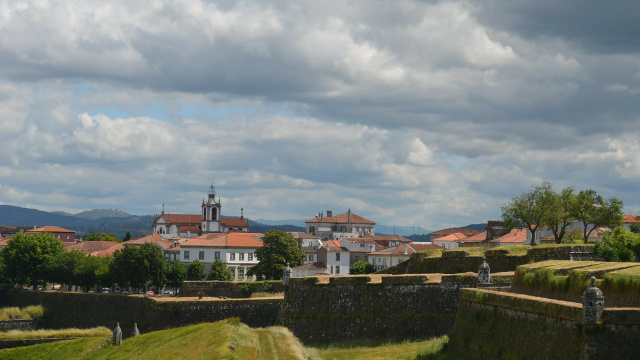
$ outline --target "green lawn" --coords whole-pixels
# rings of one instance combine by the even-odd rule
[[[303,347],[288,329],[281,327],[259,328],[251,328],[234,319],[230,319],[214,323],[206,323],[147,333],[134,338],[125,339],[120,347],[116,347],[110,344],[111,336],[94,337],[0,350],[0,359],[154,359],[187,359],[191,360],[204,359],[277,359],[281,360],[298,359],[318,360],[325,359],[417,359],[430,358],[430,354],[437,354],[448,340],[444,337],[426,341],[409,342],[376,346],[361,346],[349,348],[343,346],[323,349]],[[230,349],[231,342],[235,343],[235,350]]]

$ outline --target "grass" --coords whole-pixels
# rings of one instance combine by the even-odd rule
[[[147,333],[134,338],[125,339],[120,347],[111,346],[111,332],[104,327],[92,337],[0,350],[0,359],[41,359],[45,357],[49,359],[179,359],[186,358],[191,360],[204,359],[278,359],[283,360],[306,359],[310,360],[333,359],[429,359],[440,358],[448,340],[447,336],[430,340],[378,345],[372,344],[342,344],[338,346],[326,348],[314,348],[304,347],[285,327],[251,328],[243,324],[236,318],[213,323],[206,323]],[[231,343],[235,343],[235,351],[229,347]]]
[[[275,297],[284,298],[284,292],[255,292],[251,294],[251,298],[268,298]]]
[[[7,320],[11,319],[11,316],[15,316],[20,315],[23,320],[37,319],[42,317],[44,313],[44,308],[40,305],[35,306],[28,306],[21,309],[17,307],[9,307],[0,309],[0,320]]]
[[[387,359],[409,359],[428,358],[442,351],[444,346],[448,341],[448,337],[442,337],[423,341],[407,342],[392,344],[387,344],[376,346],[355,346],[348,344],[339,345],[316,350],[318,355],[323,359],[329,360],[356,359],[370,360]]]
[[[57,330],[47,329],[27,331],[11,330],[7,332],[0,332],[0,340],[21,340],[26,339],[49,338],[87,337],[107,337],[112,335],[112,331],[104,327],[95,327],[97,328],[83,329],[78,329],[74,328]]]

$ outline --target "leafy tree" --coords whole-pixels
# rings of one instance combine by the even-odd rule
[[[131,238],[130,232],[128,230],[123,239],[123,241],[129,241]]]
[[[373,265],[368,262],[364,260],[361,260],[357,262],[350,266],[349,270],[349,274],[369,274],[375,272]]]
[[[191,281],[200,280],[202,280],[206,275],[204,269],[204,267],[200,261],[196,259],[188,265],[187,270],[187,279]]]
[[[6,277],[16,284],[31,284],[35,290],[39,281],[46,280],[48,276],[47,265],[50,261],[49,259],[58,255],[64,251],[64,248],[61,241],[49,233],[18,233],[9,240],[7,245],[0,253]]]
[[[168,264],[162,250],[159,246],[152,243],[145,243],[140,246],[140,250],[144,259],[144,263],[145,267],[144,272],[146,276],[146,281],[148,281],[157,288],[163,287],[166,282],[166,276]]]
[[[174,261],[169,267],[167,273],[167,285],[174,288],[178,288],[182,285],[183,281],[187,279],[187,271],[184,265],[178,261]]]
[[[85,238],[85,241],[107,241],[118,242],[122,242],[122,240],[121,240],[114,235],[112,234],[102,233],[98,233],[92,232],[90,235]]]
[[[571,224],[574,218],[570,210],[573,208],[576,197],[573,187],[569,187],[562,190],[560,194],[553,192],[550,207],[549,207],[545,221],[546,225],[552,230],[556,243],[560,244],[565,236],[567,227]]]
[[[608,227],[612,229],[621,225],[623,221],[623,213],[622,211],[623,205],[622,201],[616,198],[612,198],[605,200],[593,190],[581,190],[578,194],[572,208],[572,215],[583,224],[583,236],[585,243],[588,242],[588,238],[594,230],[600,227]]]
[[[634,222],[636,223],[631,223],[629,227],[630,227],[630,231],[633,233],[640,233],[640,222]]]
[[[48,280],[69,286],[76,284],[75,280],[74,271],[80,263],[86,257],[85,253],[79,250],[73,250],[68,252],[64,251],[48,259],[47,264],[47,272],[50,274]]]
[[[207,280],[232,281],[234,279],[231,272],[227,265],[219,259],[216,259],[214,263],[212,264],[211,269],[207,277]]]
[[[605,233],[603,237],[603,242],[594,244],[594,253],[600,255],[607,261],[633,261],[640,255],[640,234],[633,233],[628,231],[622,227],[618,227],[614,231]]]
[[[98,283],[98,278],[97,273],[101,265],[99,257],[93,256],[86,256],[78,263],[74,270],[74,277],[78,285],[84,287],[87,291],[95,287]]]
[[[256,255],[259,260],[258,264],[250,269],[247,273],[249,275],[266,276],[275,279],[281,279],[287,263],[292,267],[300,265],[304,262],[305,255],[304,250],[300,249],[292,235],[288,232],[277,230],[268,230],[263,238],[263,246],[256,250]]]
[[[524,193],[519,197],[514,198],[508,202],[502,205],[502,217],[505,222],[506,228],[510,229],[518,227],[526,227],[530,231],[532,238],[531,244],[536,245],[536,231],[547,225],[546,222],[550,216],[550,212],[554,203],[554,194],[551,182],[543,182],[541,185],[533,186],[529,192]]]

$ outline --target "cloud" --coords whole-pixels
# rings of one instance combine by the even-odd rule
[[[348,208],[381,224],[414,225],[432,229],[497,218],[501,203],[546,179],[560,187],[591,188],[623,199],[630,210],[640,209],[640,199],[633,189],[640,177],[638,153],[638,51],[632,3],[625,7],[586,3],[580,7],[550,2],[400,1],[376,4],[338,1],[180,1],[73,1],[66,4],[36,1],[6,2],[0,8],[0,123],[4,136],[0,144],[0,196],[1,202],[53,210],[80,210],[107,205],[140,214],[157,212],[163,202],[172,211],[195,212],[212,178],[231,214],[241,207],[254,218],[310,218],[323,208],[344,211]]]

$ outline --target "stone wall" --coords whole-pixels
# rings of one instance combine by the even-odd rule
[[[585,325],[581,323],[582,309],[580,304],[479,289],[463,289],[460,293],[460,301],[454,332],[450,335],[449,350],[469,359],[633,359],[640,351],[640,343],[628,339],[637,339],[640,335],[640,309],[605,309],[602,322],[596,325]]]
[[[38,320],[25,320],[17,319],[15,320],[4,320],[0,321],[0,332],[6,332],[12,330],[26,331],[27,330],[33,330],[37,328],[41,322]]]
[[[529,250],[526,255],[510,255],[507,250],[487,250],[485,254],[492,273],[514,271],[519,265],[546,260],[600,260],[593,253],[593,246],[564,246],[545,248],[535,247]],[[426,253],[413,253],[408,262],[386,269],[380,273],[402,274],[447,273],[445,274],[461,273],[470,271],[477,272],[478,267],[482,262],[482,256],[471,256],[466,253],[463,248],[458,248],[453,251],[445,251],[442,257],[428,257]]]
[[[475,285],[450,282],[437,284],[424,283],[424,279],[410,278],[395,282],[382,278],[382,283],[364,283],[360,277],[356,277],[350,284],[348,278],[338,278],[330,284],[316,284],[308,279],[293,279],[286,292],[282,309],[278,318],[278,324],[286,327],[305,344],[319,345],[345,341],[361,340],[387,342],[414,339],[425,339],[436,336],[442,336],[452,329],[458,305],[458,293],[460,288]]]
[[[198,296],[198,293],[202,291],[205,295],[203,296],[216,297],[223,296],[233,298],[249,298],[252,292],[270,292],[279,293],[284,292],[284,286],[282,280],[278,281],[237,282],[207,281],[184,281],[179,294],[184,297],[193,297]],[[248,293],[240,289],[240,285],[245,284],[250,287],[251,291]]]
[[[282,299],[245,299],[223,300],[219,299],[186,301],[157,301],[143,296],[111,294],[78,293],[0,289],[0,306],[13,306],[42,305],[45,309],[45,317],[50,328],[56,329],[73,327],[86,328],[101,326],[113,328],[118,321],[126,337],[130,334],[135,322],[141,332],[163,329],[204,322],[213,322],[231,317],[238,317],[249,326],[260,327],[275,325],[282,303]]]

